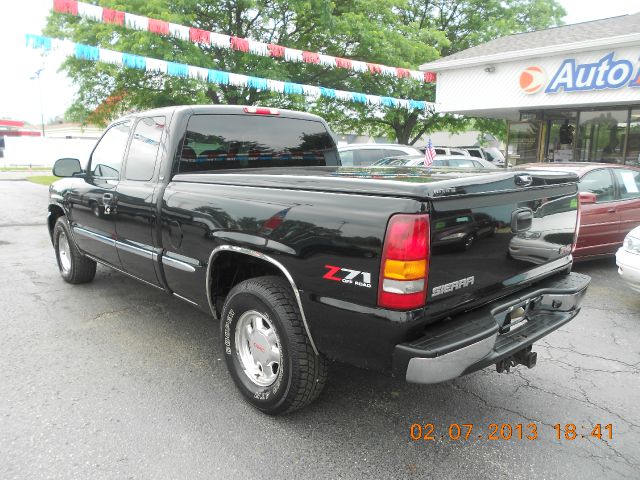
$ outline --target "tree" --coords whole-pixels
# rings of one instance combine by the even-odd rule
[[[179,0],[168,2],[161,0],[99,0],[102,6],[203,29],[325,54],[414,69],[420,64],[502,35],[530,28],[540,28],[559,23],[563,11],[554,0],[271,0],[225,0],[221,1]],[[394,137],[401,143],[414,143],[426,132],[443,129],[460,130],[468,125],[467,119],[421,111],[356,104],[323,98],[310,103],[304,97],[219,85],[69,58],[62,67],[79,87],[77,96],[67,115],[77,120],[104,123],[125,111],[179,104],[255,104],[311,111],[323,115],[335,131],[367,133]],[[63,14],[51,13],[44,34],[145,56],[249,75],[395,97],[434,100],[434,86],[408,79],[397,79],[304,63],[291,63],[231,50],[199,45],[177,39],[95,22]]]

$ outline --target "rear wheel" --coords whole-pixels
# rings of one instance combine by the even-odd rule
[[[304,407],[317,398],[323,389],[327,376],[327,363],[324,358],[315,354],[305,330],[296,301],[288,284],[279,277],[267,276],[243,281],[233,288],[225,300],[221,325],[221,337],[227,366],[236,385],[249,403],[265,413],[273,415],[287,413]]]
[[[92,281],[95,276],[96,270],[96,262],[82,255],[76,246],[71,236],[69,226],[66,217],[62,216],[56,222],[53,232],[53,241],[58,265],[62,278],[69,283],[76,284],[86,283]]]

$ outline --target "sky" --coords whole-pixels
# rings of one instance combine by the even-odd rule
[[[0,86],[0,119],[5,118],[24,120],[39,125],[41,113],[38,82],[42,91],[42,111],[45,121],[62,115],[71,103],[76,90],[64,73],[57,72],[63,59],[60,55],[50,54],[44,59],[39,52],[25,47],[24,37],[25,33],[40,34],[52,5],[52,0],[22,0],[17,2],[6,0],[0,0]],[[567,12],[564,22],[568,24],[640,12],[640,1],[633,0],[559,0]],[[43,68],[39,81],[32,78],[37,70]]]

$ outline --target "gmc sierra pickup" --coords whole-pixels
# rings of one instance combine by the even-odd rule
[[[507,169],[489,172],[415,168],[343,168],[327,124],[319,117],[304,113],[256,107],[214,106],[181,106],[132,114],[108,126],[83,169],[78,159],[59,159],[53,173],[64,178],[51,185],[48,226],[62,279],[75,284],[92,281],[98,262],[172,294],[220,319],[220,341],[231,376],[244,397],[259,410],[271,414],[285,413],[306,406],[318,396],[326,382],[329,359],[392,373],[410,382],[431,383],[446,381],[495,364],[500,372],[518,364],[534,367],[537,358],[531,344],[577,316],[590,278],[570,271],[578,212],[577,179],[573,173]],[[514,255],[514,238],[520,251]]]

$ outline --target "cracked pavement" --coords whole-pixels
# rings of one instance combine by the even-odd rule
[[[242,402],[226,371],[218,341],[218,323],[179,300],[100,266],[94,283],[71,286],[60,280],[45,226],[47,188],[26,182],[0,182],[0,466],[1,479],[200,478],[295,477],[348,478],[560,478],[638,478],[640,455],[640,299],[619,280],[613,258],[573,267],[594,278],[579,317],[534,346],[539,366],[530,370],[520,366],[508,374],[497,374],[492,367],[452,382],[430,386],[412,385],[387,376],[334,364],[327,387],[319,400],[304,411],[282,418],[266,417]],[[530,424],[537,424],[538,439],[487,440],[490,423]],[[414,423],[434,424],[434,441],[411,441],[410,426]],[[475,424],[470,440],[450,440],[447,433],[450,423]],[[557,439],[554,424],[576,424],[579,436],[574,440]],[[603,425],[603,439],[589,437],[590,430],[598,423]],[[613,426],[613,439],[606,439],[606,424]]]

